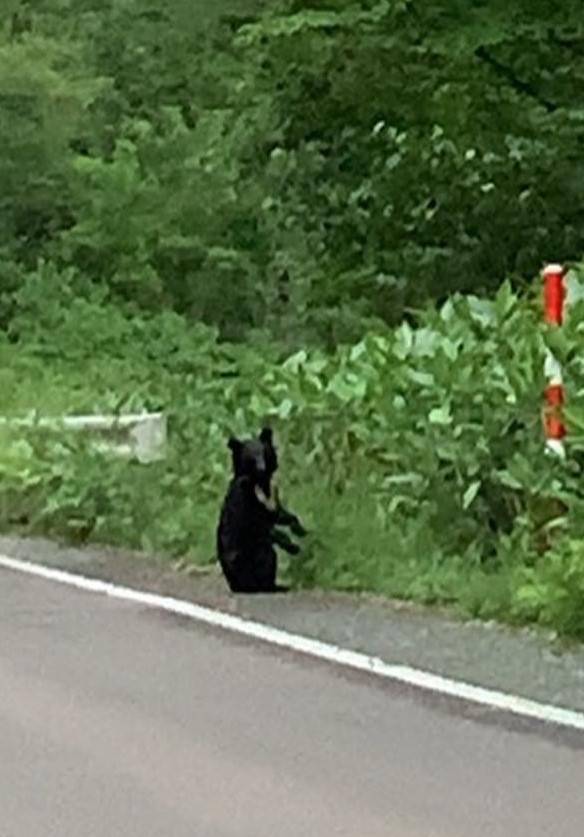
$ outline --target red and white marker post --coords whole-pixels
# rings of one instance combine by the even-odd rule
[[[562,409],[565,399],[565,394],[561,366],[548,349],[545,360],[544,371],[546,379],[545,400],[543,418],[547,449],[565,459],[564,439],[566,435],[566,428],[563,420]],[[557,326],[562,326],[565,314],[566,289],[565,282],[565,271],[562,265],[550,264],[543,269],[544,291],[544,315],[546,323]]]

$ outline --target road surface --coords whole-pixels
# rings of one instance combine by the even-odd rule
[[[495,723],[480,722],[417,699],[369,677],[343,674],[339,669],[159,612],[4,570],[0,572],[0,835],[9,837],[269,837],[581,837],[584,826],[584,750]]]

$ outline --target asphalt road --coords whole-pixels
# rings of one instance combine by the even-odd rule
[[[584,751],[498,724],[481,722],[418,700],[368,677],[346,676],[340,670],[161,613],[6,571],[0,571],[0,834],[4,837],[331,837],[540,837],[581,837],[584,826]]]

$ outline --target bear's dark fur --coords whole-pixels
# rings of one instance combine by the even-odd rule
[[[232,592],[250,593],[271,592],[284,589],[276,585],[277,563],[276,544],[291,554],[298,554],[299,548],[279,526],[288,526],[295,535],[303,536],[305,531],[298,518],[281,506],[276,496],[272,498],[272,478],[278,467],[278,459],[271,428],[264,428],[257,439],[239,440],[232,437],[228,443],[232,455],[233,475],[221,511],[217,532],[217,555],[224,575]]]

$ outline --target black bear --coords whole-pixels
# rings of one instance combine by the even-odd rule
[[[273,592],[285,589],[276,585],[277,561],[275,544],[292,554],[298,554],[299,548],[286,533],[277,527],[288,526],[295,535],[302,536],[306,533],[298,518],[280,505],[276,492],[272,495],[272,478],[278,467],[278,459],[271,429],[265,427],[256,439],[239,440],[231,436],[228,443],[232,455],[233,475],[221,511],[217,532],[217,555],[224,575],[232,592],[248,593]]]

